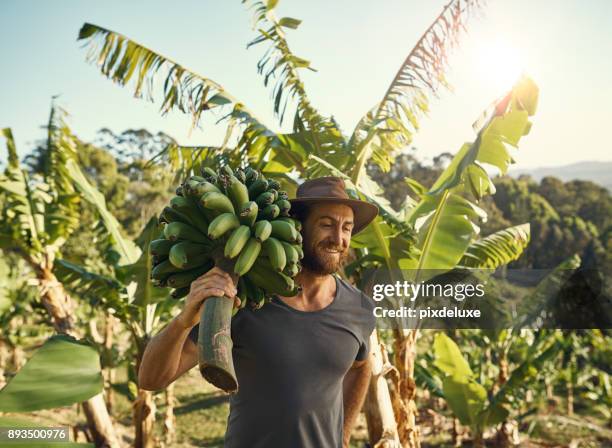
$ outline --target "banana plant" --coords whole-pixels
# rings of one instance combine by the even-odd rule
[[[160,237],[162,230],[156,218],[152,218],[135,241],[142,255],[132,264],[114,266],[112,276],[99,274],[65,260],[57,260],[55,272],[58,278],[68,289],[73,294],[89,301],[91,305],[112,314],[129,330],[131,337],[131,346],[135,351],[128,372],[130,397],[134,400],[133,406],[135,433],[134,447],[150,447],[155,445],[154,425],[155,421],[155,405],[153,393],[139,388],[136,379],[139,365],[148,342],[163,323],[169,319],[176,303],[163,288],[154,288],[150,280],[153,265],[149,247],[151,241]]]
[[[33,177],[20,166],[11,130],[7,127],[1,132],[6,141],[8,153],[8,165],[3,175],[0,175],[0,193],[3,198],[0,229],[0,249],[6,253],[14,253],[25,261],[38,288],[41,302],[49,313],[56,332],[79,336],[75,320],[75,304],[53,272],[55,260],[65,242],[77,228],[79,217],[79,204],[83,199],[95,207],[121,260],[125,262],[137,256],[136,249],[130,241],[123,238],[116,220],[107,210],[103,196],[89,182],[79,167],[76,156],[79,143],[66,124],[64,110],[53,105],[47,127],[47,140],[43,155],[43,175]],[[83,406],[89,426],[97,442],[117,446],[118,442],[102,396],[100,394],[84,402]]]
[[[0,412],[21,413],[44,409],[51,409],[70,405],[87,399],[100,393],[102,389],[102,379],[98,354],[94,348],[67,335],[54,335],[41,346],[5,387],[0,390]],[[37,426],[34,422],[2,416],[0,422],[1,426],[26,428],[30,426]],[[48,445],[68,448],[79,447],[91,447],[95,445],[87,443],[55,442]],[[23,443],[6,443],[2,446],[23,446]],[[53,376],[48,374],[54,372]]]
[[[543,373],[543,367],[548,364],[560,352],[560,344],[553,332],[540,331],[535,333],[525,357],[517,367],[511,371],[506,381],[496,393],[491,394],[477,379],[468,362],[463,356],[459,348],[453,340],[443,333],[436,334],[434,342],[435,365],[443,373],[442,384],[442,393],[449,406],[460,422],[471,429],[475,447],[484,447],[483,433],[487,428],[495,426],[505,421],[508,417],[510,412],[508,408],[511,404],[516,404],[518,400],[512,398],[523,393],[530,382]]]

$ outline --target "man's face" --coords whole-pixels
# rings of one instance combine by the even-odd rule
[[[353,211],[349,206],[331,203],[327,204],[323,203],[312,207],[303,225],[303,241],[304,257],[302,261],[303,266],[312,272],[319,275],[327,275],[338,271],[342,265],[348,253],[352,229],[354,224],[353,220],[354,216]]]

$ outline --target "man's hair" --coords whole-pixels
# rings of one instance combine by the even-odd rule
[[[291,216],[292,216],[297,219],[301,222],[304,223],[306,220],[310,212],[310,205],[302,204],[299,206],[291,209]]]

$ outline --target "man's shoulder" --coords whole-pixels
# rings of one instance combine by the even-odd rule
[[[350,283],[339,276],[337,276],[338,281],[345,293],[349,295],[351,299],[356,301],[356,303],[360,303],[363,308],[370,310],[374,309],[374,304],[373,300],[362,291],[358,288]]]

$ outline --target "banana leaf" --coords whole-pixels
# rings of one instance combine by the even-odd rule
[[[52,337],[40,348],[17,374],[0,392],[0,412],[26,412],[65,406],[88,399],[102,391],[103,384],[98,353],[90,346],[67,335],[57,335]]]

